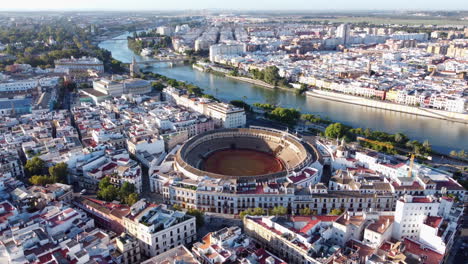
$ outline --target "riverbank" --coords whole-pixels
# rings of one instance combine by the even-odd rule
[[[303,96],[296,93],[296,89],[286,89],[293,92],[287,92],[282,89],[266,89],[261,86],[242,81],[224,77],[219,74],[198,71],[187,65],[173,68],[162,66],[154,67],[149,71],[199,86],[203,89],[205,94],[211,94],[222,101],[242,100],[250,104],[257,102],[269,103],[288,108],[296,108],[303,112],[330,118],[332,120],[354,127],[360,127],[392,133],[402,132],[410,138],[422,141],[429,140],[434,150],[448,155],[452,150],[468,150],[468,126],[461,123],[409,114],[399,113],[395,111],[388,111],[370,107],[364,107],[354,104],[338,103],[332,100],[311,96]],[[125,39],[128,34],[124,34],[116,41],[103,41],[99,46],[112,52],[112,56],[120,61],[129,63],[135,55],[137,60],[144,60],[129,50]]]
[[[294,88],[290,88],[272,85],[263,81],[258,80],[247,77],[234,76],[226,74],[225,77],[248,83],[259,86],[271,89],[281,89],[287,91],[294,92],[297,90]]]
[[[206,72],[206,69],[203,67],[197,64],[192,64],[192,68],[197,70],[201,72]]]
[[[393,103],[375,100],[349,95],[319,90],[306,91],[306,96],[316,97],[329,100],[351,104],[369,107],[391,111],[427,117],[445,120],[464,124],[468,124],[468,115],[459,113],[445,111],[441,110],[417,107],[405,105],[401,105]]]
[[[241,81],[256,85],[263,87],[272,89],[276,88],[275,86],[262,81],[253,79],[246,77],[234,76],[226,74],[225,77]]]

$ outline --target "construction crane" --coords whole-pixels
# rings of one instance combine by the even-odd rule
[[[378,141],[365,138],[361,137],[357,137],[357,140],[362,141],[363,141],[374,144],[386,147],[388,149],[392,149],[395,147],[391,144],[387,143]]]
[[[413,153],[411,153],[410,162],[408,173],[408,177],[411,178],[413,176],[412,173],[414,162],[415,154]]]

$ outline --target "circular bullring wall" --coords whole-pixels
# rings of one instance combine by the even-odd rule
[[[278,130],[260,127],[251,127],[249,128],[223,129],[206,132],[193,137],[186,142],[179,150],[176,156],[176,167],[188,177],[193,178],[208,176],[213,178],[254,180],[266,180],[284,177],[291,171],[298,171],[312,162],[312,156],[302,141],[294,135]]]

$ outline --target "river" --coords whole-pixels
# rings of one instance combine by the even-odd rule
[[[168,77],[194,84],[204,89],[205,93],[213,95],[222,100],[228,101],[237,99],[245,101],[250,104],[257,102],[263,102],[275,104],[284,107],[293,107],[304,113],[318,114],[323,117],[328,117],[332,120],[355,127],[369,128],[390,133],[402,132],[412,139],[416,139],[420,141],[429,140],[434,150],[447,154],[452,150],[468,150],[468,125],[454,122],[413,115],[366,107],[309,97],[282,90],[265,88],[212,74],[197,71],[188,66],[169,67],[163,64],[154,67],[149,70]],[[134,55],[132,51],[128,49],[126,40],[109,40],[99,43],[100,47],[111,51],[114,58],[126,63],[131,62]],[[135,55],[137,61],[147,59]],[[123,35],[115,38],[123,39],[127,35]]]

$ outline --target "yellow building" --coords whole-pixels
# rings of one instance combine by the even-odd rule
[[[397,101],[398,91],[398,90],[391,89],[387,91],[386,96],[386,100],[394,102]]]

